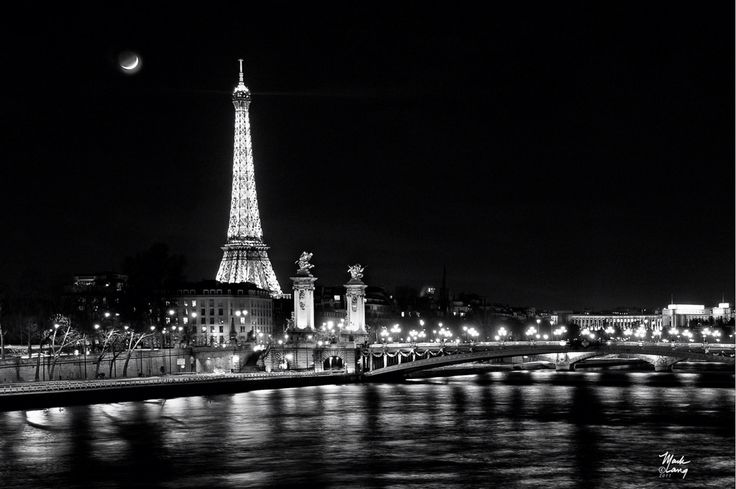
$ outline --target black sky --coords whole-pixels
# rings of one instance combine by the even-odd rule
[[[342,284],[348,263],[363,263],[368,283],[385,286],[439,284],[444,266],[453,291],[475,291],[493,301],[553,308],[663,307],[669,299],[709,304],[734,294],[734,5],[722,2],[679,5],[668,2],[519,4],[518,8],[490,4],[483,10],[425,3],[298,6],[288,3],[242,3],[202,5],[196,9],[119,6],[105,10],[86,8],[16,12],[2,21],[2,164],[0,175],[5,213],[0,245],[0,280],[12,283],[41,275],[117,269],[123,258],[162,240],[187,257],[189,278],[213,278],[222,254],[229,210],[233,124],[230,94],[237,80],[237,57],[245,57],[246,83],[253,93],[251,115],[257,182],[264,235],[279,280],[285,288],[299,252],[310,249],[321,284]],[[137,76],[123,76],[116,68],[116,55],[125,48],[140,52],[144,64]]]

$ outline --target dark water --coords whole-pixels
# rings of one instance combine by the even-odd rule
[[[216,487],[487,487],[734,488],[734,377],[687,373],[559,373],[542,371],[485,374],[444,379],[425,379],[399,384],[327,386],[257,391],[217,397],[194,397],[157,401],[94,405],[37,411],[0,413],[0,487],[168,487],[175,488]],[[667,451],[690,461],[686,478],[659,479],[660,455]]]

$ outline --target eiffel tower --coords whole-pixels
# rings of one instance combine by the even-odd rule
[[[239,81],[233,92],[232,99],[235,110],[235,122],[232,189],[230,216],[226,243],[222,248],[224,254],[216,277],[217,281],[229,283],[249,282],[269,291],[274,298],[283,295],[267,253],[269,247],[264,243],[257,201],[249,117],[250,93],[243,80],[243,60],[239,59],[240,66]]]

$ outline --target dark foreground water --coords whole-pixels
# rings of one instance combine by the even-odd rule
[[[734,488],[734,393],[732,376],[688,373],[559,373],[542,371],[499,373],[441,379],[425,379],[399,384],[326,386],[260,391],[212,397],[197,397],[0,413],[0,488],[129,487],[205,488],[224,487],[487,487]],[[691,463],[669,467],[689,469],[684,479],[675,471],[670,479],[660,478],[661,457],[666,451]]]

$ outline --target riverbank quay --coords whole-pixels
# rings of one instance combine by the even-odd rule
[[[188,396],[227,394],[253,390],[351,383],[358,381],[358,377],[341,372],[327,372],[230,373],[216,374],[166,375],[154,377],[101,380],[82,380],[35,382],[8,384],[0,385],[0,411],[39,409],[77,405],[174,398]]]

